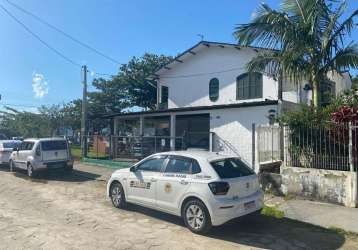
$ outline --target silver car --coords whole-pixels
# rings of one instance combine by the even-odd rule
[[[9,163],[9,159],[14,149],[15,148],[16,148],[20,145],[21,141],[15,140],[0,140],[0,164],[7,164]]]
[[[27,139],[22,142],[19,147],[14,150],[11,155],[9,161],[11,172],[14,168],[18,168],[26,170],[29,177],[32,177],[36,171],[60,168],[71,171],[73,168],[73,161],[70,150],[67,140],[60,138],[44,138],[42,139]]]

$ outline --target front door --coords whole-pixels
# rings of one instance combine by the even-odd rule
[[[126,198],[129,202],[133,202],[139,204],[151,207],[156,207],[156,189],[157,181],[166,158],[165,156],[156,156],[148,159],[136,166],[134,172],[130,172],[127,182],[126,191]]]
[[[27,165],[27,158],[30,154],[31,156],[32,149],[34,145],[34,142],[27,142],[25,141],[21,143],[21,144],[18,151],[15,154],[14,160],[16,167],[26,169]]]
[[[164,172],[160,174],[157,184],[157,206],[160,208],[169,212],[178,212],[179,204],[185,194],[189,188],[191,184],[190,180],[192,174],[193,164],[197,164],[195,160],[189,158],[176,156],[169,156],[169,160],[165,168]]]

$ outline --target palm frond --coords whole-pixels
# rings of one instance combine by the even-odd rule
[[[326,43],[325,47],[326,49],[332,47],[336,49],[338,49],[339,45],[343,45],[344,43],[344,38],[346,35],[350,35],[352,30],[354,26],[354,18],[358,16],[358,9],[357,9],[343,22],[335,28],[330,37]]]
[[[259,54],[250,61],[247,63],[246,67],[249,73],[250,72],[258,72],[269,75],[275,77],[277,77],[279,74],[281,66],[280,62],[280,58],[277,52],[262,52]]]
[[[289,41],[289,39],[295,39],[288,33],[294,33],[294,26],[291,21],[285,13],[281,13],[271,9],[267,4],[261,4],[257,11],[257,15],[251,23],[247,24],[238,25],[235,29],[234,36],[238,38],[240,44],[245,45],[254,44],[262,47],[274,49],[279,45],[286,43],[282,40]]]
[[[333,32],[338,29],[338,21],[341,17],[346,9],[347,7],[346,1],[340,4],[340,5],[334,13],[329,17],[329,21],[323,32],[322,39],[322,48],[325,52],[329,47],[327,47],[328,42],[331,37]]]
[[[358,69],[358,45],[356,44],[351,44],[345,48],[338,51],[337,52],[331,63],[335,69],[339,72],[341,72],[349,69],[350,68]]]

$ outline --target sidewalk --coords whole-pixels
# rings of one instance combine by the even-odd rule
[[[285,213],[285,217],[296,220],[320,226],[327,228],[331,228],[333,227],[356,233],[358,233],[358,208],[350,208],[338,205],[320,202],[301,199],[294,199],[285,201],[282,197],[266,197],[266,201],[265,203],[269,206],[277,206],[277,209],[282,211]]]

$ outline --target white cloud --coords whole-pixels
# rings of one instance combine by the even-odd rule
[[[42,98],[46,95],[47,95],[49,90],[48,83],[43,74],[38,73],[34,72],[32,78],[32,86],[35,98]]]

